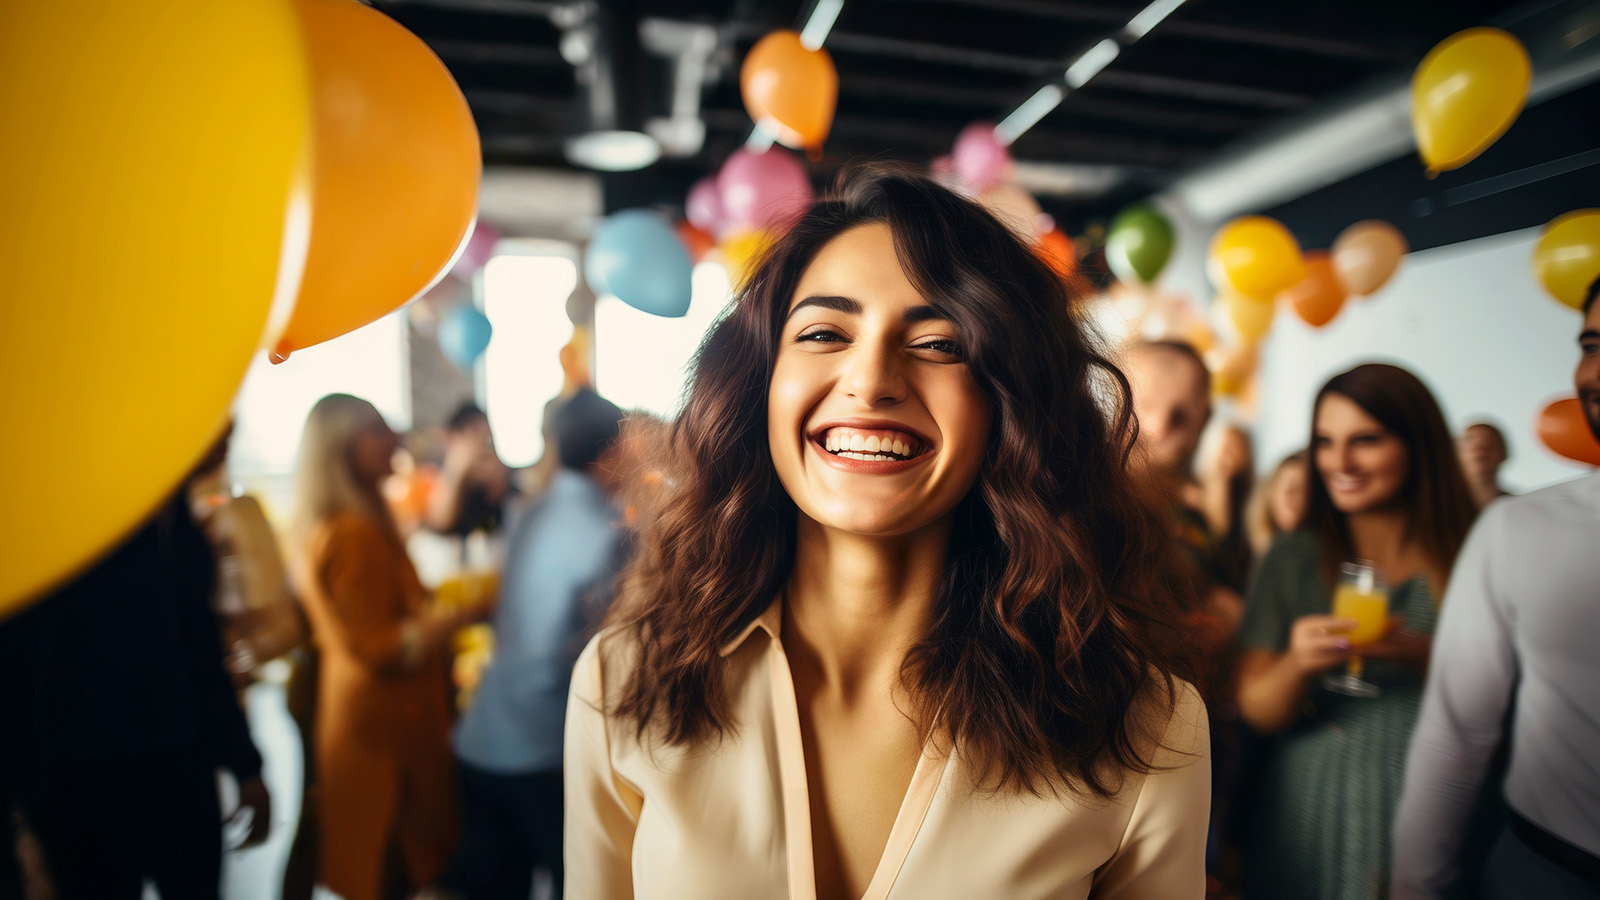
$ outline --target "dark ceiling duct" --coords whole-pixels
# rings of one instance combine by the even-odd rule
[[[661,156],[660,144],[645,131],[647,96],[644,73],[645,58],[639,35],[639,14],[636,0],[591,0],[582,4],[579,20],[569,28],[562,50],[577,67],[580,124],[565,144],[565,155],[574,165],[605,171],[630,171],[650,166]]]

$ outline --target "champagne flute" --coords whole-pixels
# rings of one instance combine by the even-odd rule
[[[1329,690],[1360,698],[1375,698],[1381,693],[1378,687],[1362,679],[1363,661],[1358,649],[1380,641],[1388,628],[1388,591],[1371,564],[1365,561],[1358,560],[1341,564],[1341,578],[1334,595],[1332,614],[1337,617],[1351,619],[1358,624],[1347,636],[1354,651],[1348,661],[1346,673],[1328,675],[1322,684]]]

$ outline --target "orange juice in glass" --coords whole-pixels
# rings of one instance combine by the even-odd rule
[[[1332,616],[1354,620],[1357,626],[1348,635],[1352,648],[1358,650],[1382,639],[1388,627],[1388,592],[1372,566],[1361,561],[1341,565],[1341,579],[1334,593]],[[1328,689],[1358,697],[1377,697],[1380,691],[1376,686],[1362,679],[1363,661],[1359,653],[1353,653],[1348,661],[1346,674],[1328,676],[1323,685]]]
[[[498,590],[498,574],[492,570],[484,571],[463,571],[440,582],[435,591],[435,603],[443,610],[469,609],[486,610],[495,600]]]

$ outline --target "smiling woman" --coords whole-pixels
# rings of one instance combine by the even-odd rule
[[[610,624],[578,661],[567,721],[567,881],[572,897],[1047,897],[1200,898],[1209,780],[1204,710],[1170,648],[1174,583],[1160,523],[1136,495],[1126,467],[1134,433],[1126,382],[1074,320],[1069,288],[988,212],[919,176],[875,167],[850,173],[771,250],[699,350],[687,403],[657,456],[659,494],[641,518],[637,553]]]
[[[1278,537],[1263,560],[1248,597],[1246,618],[1239,632],[1238,702],[1243,719],[1271,737],[1248,816],[1246,896],[1354,900],[1380,897],[1388,882],[1391,824],[1402,786],[1407,742],[1415,725],[1438,612],[1436,605],[1475,513],[1441,409],[1419,378],[1393,365],[1367,364],[1336,375],[1315,398],[1308,483],[1309,509],[1303,530]],[[1328,690],[1321,676],[1352,658],[1355,620],[1331,616],[1335,578],[1342,562],[1364,560],[1388,587],[1388,625],[1377,643],[1360,646],[1365,681],[1377,686],[1378,696],[1346,697]]]

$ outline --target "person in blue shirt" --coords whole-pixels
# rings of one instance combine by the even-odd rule
[[[520,521],[511,537],[494,620],[495,653],[454,739],[461,772],[462,826],[460,846],[442,886],[470,900],[528,899],[535,869],[549,870],[556,898],[562,895],[562,752],[564,717],[571,672],[577,656],[604,616],[612,581],[625,560],[626,543],[620,515],[612,500],[617,479],[622,410],[585,388],[551,412],[550,426],[561,465],[544,494]]]

